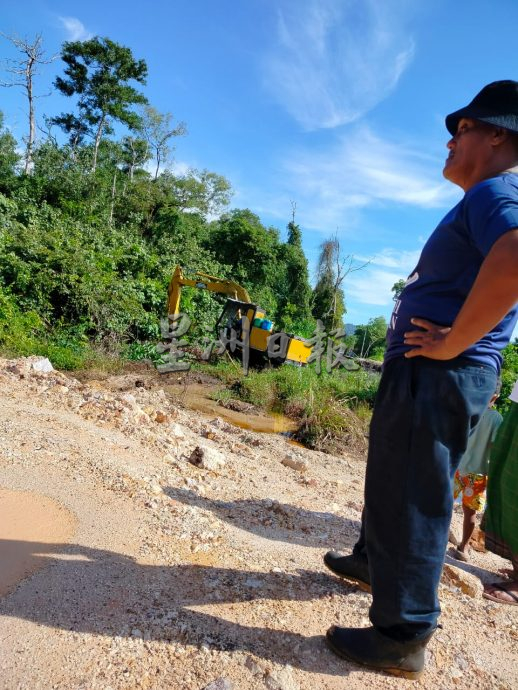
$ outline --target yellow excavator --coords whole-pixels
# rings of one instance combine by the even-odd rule
[[[201,272],[194,272],[195,279],[186,278],[180,266],[176,266],[168,288],[168,316],[171,321],[180,314],[180,303],[182,287],[187,286],[227,295],[227,301],[217,322],[216,329],[220,339],[233,343],[239,350],[248,345],[252,361],[268,360],[275,365],[289,363],[300,366],[305,365],[311,354],[311,349],[302,338],[282,331],[275,331],[273,322],[267,319],[264,310],[252,302],[246,289],[231,280],[218,278]],[[231,332],[235,337],[231,339]]]

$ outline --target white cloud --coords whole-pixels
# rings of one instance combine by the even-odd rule
[[[402,278],[406,278],[416,263],[409,265],[412,267],[399,271],[388,271],[382,268],[377,268],[375,264],[355,273],[348,275],[344,283],[344,290],[348,300],[350,299],[360,304],[371,304],[381,306],[387,306],[392,304],[392,299],[395,295],[392,291],[392,285]]]
[[[373,265],[389,268],[397,269],[400,273],[399,278],[403,278],[410,274],[417,263],[420,254],[420,250],[410,251],[406,250],[400,251],[393,249],[384,249],[373,257],[361,256],[355,258],[361,263],[368,261]]]
[[[406,2],[402,0],[340,0],[284,0],[279,11],[277,43],[264,61],[264,85],[305,129],[331,128],[355,121],[381,101],[393,90],[414,55],[414,43],[407,30]]]
[[[327,233],[337,228],[345,232],[357,212],[368,207],[395,204],[403,204],[423,208],[445,207],[458,197],[457,190],[441,178],[442,160],[436,160],[416,149],[381,139],[365,126],[357,126],[349,131],[348,136],[341,135],[325,150],[314,151],[309,148],[284,153],[283,185],[286,189],[285,195],[289,198],[300,200],[300,208],[304,207],[304,226]]]
[[[67,40],[72,41],[82,41],[90,39],[93,35],[88,31],[80,20],[74,17],[59,17],[59,20],[67,33]]]
[[[371,263],[363,269],[350,274],[345,278],[344,287],[347,298],[361,304],[384,306],[391,305],[393,296],[391,289],[394,284],[401,279],[405,279],[416,266],[421,250],[410,251],[406,250],[400,251],[393,249],[383,249],[380,253],[373,257]],[[356,258],[358,262],[362,260],[361,256]]]
[[[382,306],[390,304],[393,294],[391,291],[392,286],[401,278],[401,274],[372,268],[373,269],[350,275],[344,284],[344,289],[348,299],[351,299],[358,303]]]
[[[167,170],[168,170],[174,175],[178,177],[182,177],[186,176],[193,170],[193,166],[186,162],[182,161],[174,160],[173,162],[166,166]],[[153,173],[156,166],[156,162],[153,167]]]

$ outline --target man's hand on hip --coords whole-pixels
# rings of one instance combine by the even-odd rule
[[[404,334],[404,343],[414,348],[405,353],[405,357],[409,358],[420,356],[438,360],[448,360],[456,357],[459,353],[453,350],[449,344],[447,337],[452,328],[439,325],[424,319],[416,318],[412,318],[411,323],[422,330],[408,331]]]

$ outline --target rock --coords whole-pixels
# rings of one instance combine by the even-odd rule
[[[149,424],[151,420],[150,419],[149,415],[142,410],[140,409],[136,409],[132,417],[132,421],[135,423],[139,425],[144,425]]]
[[[190,463],[200,468],[214,471],[223,467],[226,463],[223,454],[217,450],[204,445],[200,445],[195,447],[188,459]]]
[[[287,454],[281,462],[285,466],[289,467],[297,471],[302,472],[306,472],[308,468],[308,463],[304,460],[300,458],[293,454]]]
[[[132,407],[137,406],[137,402],[135,396],[129,393],[126,393],[121,396],[120,397],[121,400],[125,402],[130,406]]]
[[[51,363],[47,358],[39,356],[31,356],[29,357],[12,360],[7,360],[6,370],[11,373],[13,373],[23,378],[28,375],[33,371],[41,373],[49,373],[55,371]]]
[[[204,687],[203,690],[232,690],[232,686],[231,681],[225,678],[221,677],[215,680]]]
[[[463,593],[473,598],[481,598],[483,590],[483,584],[477,577],[465,571],[455,567],[445,562],[441,579],[442,584],[453,586],[460,588]]]
[[[175,441],[180,441],[185,439],[185,433],[183,429],[178,423],[172,422],[169,426],[169,435],[172,436]]]
[[[213,428],[206,426],[202,426],[200,430],[200,434],[205,438],[212,440],[216,439],[216,435],[217,436],[216,432]]]
[[[157,410],[155,414],[155,421],[161,424],[166,423],[168,420],[168,415],[162,411],[161,410]]]
[[[41,357],[31,360],[31,368],[35,371],[44,373],[48,373],[54,371],[54,369],[51,363],[48,358]]]
[[[210,420],[210,425],[215,428],[227,432],[236,432],[236,428],[219,417]]]
[[[245,455],[248,457],[254,457],[254,453],[249,447],[244,444],[240,442],[234,442],[230,448],[231,452],[235,453],[239,455]]]
[[[249,657],[251,656],[247,657],[244,664],[247,669],[254,675],[262,675],[264,672],[260,665],[251,657]]]
[[[220,401],[219,404],[223,407],[231,410],[236,412],[245,413],[253,413],[257,408],[253,405],[240,400],[230,399],[226,401]]]
[[[448,538],[448,542],[452,544],[454,547],[458,546],[459,542],[452,529],[450,527]]]
[[[297,681],[293,678],[291,666],[287,665],[279,670],[268,671],[265,680],[266,687],[270,690],[300,690],[300,687]]]

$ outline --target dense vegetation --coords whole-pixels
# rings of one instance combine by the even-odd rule
[[[0,350],[9,355],[44,354],[59,368],[73,369],[122,359],[156,358],[155,346],[160,340],[160,318],[164,316],[168,284],[175,265],[239,282],[263,308],[278,328],[308,336],[315,330],[317,317],[328,330],[342,328],[346,305],[341,285],[344,275],[338,240],[323,242],[316,287],[312,290],[294,206],[284,240],[277,228],[265,227],[258,216],[249,209],[230,209],[231,183],[216,172],[195,169],[180,175],[171,167],[173,143],[188,132],[185,125],[150,105],[144,91],[147,71],[145,60],[135,58],[130,50],[104,37],[64,44],[62,49],[63,71],[53,86],[69,99],[71,109],[55,117],[43,117],[45,134],[36,139],[34,103],[30,98],[28,135],[18,143],[0,118]],[[244,398],[252,399],[261,386],[280,392],[275,399],[287,402],[282,408],[304,420],[310,437],[318,427],[339,428],[348,408],[371,404],[377,377],[336,371],[316,378],[314,370],[304,373],[282,370],[263,373],[261,381],[253,374],[247,383],[233,384]],[[214,326],[223,301],[205,291],[184,289],[181,308],[191,318],[190,342],[200,342]],[[381,358],[386,321],[379,316],[345,339],[346,347],[364,357]],[[18,42],[23,68],[43,62],[41,37],[33,43]],[[21,97],[31,96],[35,72],[22,70]],[[516,346],[508,352],[507,388],[518,369]]]
[[[35,138],[34,98],[30,98],[29,135],[18,143],[0,119],[0,344],[4,351],[20,354],[31,352],[52,354],[56,366],[75,368],[104,353],[133,358],[151,356],[160,337],[159,319],[164,316],[167,286],[177,263],[187,272],[201,271],[241,283],[279,328],[309,336],[320,317],[328,329],[340,327],[346,304],[334,264],[340,265],[336,240],[323,243],[318,285],[312,291],[300,228],[295,221],[295,203],[284,240],[278,229],[264,226],[258,216],[248,209],[230,209],[231,185],[222,175],[206,170],[191,170],[186,174],[175,174],[171,156],[174,141],[186,134],[186,126],[150,105],[144,91],[147,74],[146,61],[134,57],[131,50],[104,37],[65,43],[62,48],[63,73],[56,78],[53,86],[71,102],[69,110],[51,118],[44,115],[45,135]],[[181,306],[192,322],[189,338],[198,343],[214,325],[223,300],[200,291],[184,289]],[[35,65],[44,61],[40,36],[33,42],[15,41],[21,57],[18,74],[21,97],[34,91]],[[354,348],[354,336],[346,345]]]

